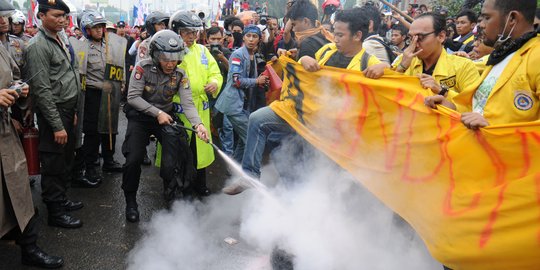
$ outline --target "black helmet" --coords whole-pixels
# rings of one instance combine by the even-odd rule
[[[193,12],[187,11],[176,11],[171,17],[170,23],[168,28],[172,30],[176,33],[178,33],[179,29],[182,28],[187,28],[191,30],[202,30],[203,24],[201,20],[198,16],[198,15]]]
[[[186,50],[183,39],[177,34],[170,30],[162,30],[153,35],[150,41],[149,48],[149,54],[154,62],[159,68],[159,61],[181,61],[186,53]]]
[[[168,26],[170,17],[164,13],[159,11],[153,11],[146,17],[145,24],[145,29],[147,30],[148,34],[153,35],[156,33],[155,27],[154,25],[163,21],[165,25]]]
[[[81,21],[82,19],[87,13],[92,12],[98,12],[92,9],[85,9],[87,10],[84,10],[80,13],[78,13],[76,18],[77,24],[78,27],[82,29],[84,27],[81,25]]]
[[[0,0],[0,16],[3,17],[8,17],[15,13],[15,9],[13,5],[9,2],[6,0]]]
[[[103,24],[104,27],[106,25],[107,21],[99,12],[95,11],[91,11],[84,13],[84,14],[81,19],[81,28],[84,35],[88,38],[87,36],[87,32],[86,30],[98,25]]]

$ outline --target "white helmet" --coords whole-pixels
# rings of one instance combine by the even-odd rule
[[[22,11],[18,10],[16,10],[14,14],[10,17],[13,24],[22,24],[24,25],[26,21],[26,17]]]

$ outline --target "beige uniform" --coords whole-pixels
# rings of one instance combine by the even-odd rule
[[[103,89],[103,84],[106,60],[106,48],[104,42],[98,43],[92,42],[89,40],[85,41],[89,43],[89,48],[87,61],[86,86],[99,89]]]

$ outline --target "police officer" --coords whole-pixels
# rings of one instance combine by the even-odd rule
[[[137,54],[136,59],[136,63],[144,59],[150,58],[150,55],[148,53],[150,40],[153,35],[163,29],[167,29],[169,22],[170,16],[162,12],[158,11],[153,11],[146,17],[145,22],[145,28],[149,37],[142,41],[138,46]]]
[[[80,87],[77,61],[70,52],[69,47],[59,35],[64,25],[64,15],[70,12],[69,7],[61,0],[52,1],[44,0],[39,0],[38,15],[42,23],[37,34],[29,43],[25,56],[26,65],[25,74],[36,75],[29,82],[34,109],[36,113],[39,127],[39,156],[41,164],[41,175],[42,197],[48,208],[48,225],[66,228],[79,228],[83,223],[68,212],[82,208],[82,203],[68,200],[66,196],[67,184],[70,175],[69,166],[73,161],[75,143],[74,126],[77,121],[76,116]]]
[[[25,33],[25,28],[26,18],[23,12],[19,10],[16,10],[14,14],[10,17],[11,29],[11,34],[23,40],[23,41],[26,46],[31,38],[32,37],[26,34]]]
[[[121,172],[122,166],[113,158],[115,150],[116,134],[109,135],[98,128],[100,117],[100,110],[106,110],[115,111],[120,106],[115,102],[110,102],[110,109],[102,103],[102,98],[103,92],[108,90],[103,88],[111,86],[108,82],[104,82],[107,51],[108,44],[105,43],[105,31],[106,19],[97,12],[92,11],[83,16],[81,23],[88,47],[84,112],[83,130],[84,134],[84,142],[82,148],[84,155],[86,170],[86,178],[90,182],[98,184],[102,181],[102,177],[95,163],[99,158],[99,149],[100,145],[103,158],[103,171],[116,172]]]
[[[8,89],[11,85],[13,78],[12,74],[19,74],[19,69],[5,48],[0,45],[0,137],[0,165],[2,169],[0,173],[0,194],[2,194],[0,202],[0,238],[11,231],[18,234],[16,243],[21,247],[21,258],[23,264],[47,268],[57,268],[63,266],[63,258],[49,255],[42,251],[36,244],[38,236],[37,221],[34,211],[30,189],[24,180],[28,178],[24,152],[14,129],[10,122],[10,117],[7,109],[14,104],[19,97],[25,97],[28,93],[28,87],[23,88],[19,95],[14,89]],[[8,24],[8,18],[14,10],[13,6],[5,0],[0,0],[0,28]]]
[[[9,18],[0,29],[0,40],[11,56],[15,61],[17,63],[18,67],[22,67],[24,64],[24,53],[25,45],[24,41],[16,36],[9,34]]]
[[[193,158],[188,145],[186,132],[180,127],[181,123],[174,113],[172,99],[177,92],[181,99],[181,105],[187,118],[197,132],[197,136],[203,140],[208,141],[208,133],[198,115],[194,104],[188,79],[184,70],[177,67],[178,63],[182,60],[186,51],[183,40],[175,33],[169,30],[162,30],[154,35],[150,41],[149,52],[150,58],[137,63],[131,78],[128,93],[126,113],[128,124],[125,140],[122,148],[126,161],[123,170],[122,188],[126,198],[126,219],[131,222],[137,222],[139,218],[138,206],[136,200],[136,194],[138,189],[142,162],[150,135],[155,135],[163,147],[160,175],[163,179],[165,200],[170,204],[181,187],[187,187],[194,175]]]

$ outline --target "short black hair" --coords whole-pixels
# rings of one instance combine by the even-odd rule
[[[404,25],[400,24],[394,24],[391,26],[391,30],[395,30],[400,32],[400,34],[405,36],[408,35],[408,30]]]
[[[507,15],[510,11],[516,11],[522,14],[529,24],[533,24],[536,10],[537,8],[537,0],[511,0],[513,1],[505,0],[495,0],[495,9],[499,10],[503,15]]]
[[[367,16],[369,20],[373,21],[373,31],[374,33],[378,33],[378,31],[381,25],[381,14],[379,10],[375,6],[371,5],[364,5],[361,9],[365,12],[363,16]],[[368,26],[369,28],[369,23]]]
[[[225,30],[229,30],[229,27],[233,21],[238,21],[236,20],[240,21],[241,20],[237,17],[233,16],[229,16],[224,19],[224,28]]]
[[[456,19],[462,17],[466,16],[469,21],[469,22],[473,23],[477,23],[478,22],[478,18],[477,13],[472,10],[468,9],[464,9],[466,10],[462,10],[456,17]]]
[[[358,31],[362,32],[362,36],[361,40],[364,41],[364,39],[368,37],[369,25],[369,20],[365,10],[361,8],[355,8],[351,9],[341,10],[336,13],[335,18],[335,22],[339,21],[344,23],[348,23],[348,28],[353,36]]]
[[[316,21],[318,18],[318,14],[317,7],[311,2],[307,0],[297,0],[291,7],[287,14],[286,15],[289,19],[296,20],[300,20],[304,18],[306,18],[310,20],[312,25],[314,26]]]
[[[244,27],[244,23],[243,25],[242,21],[238,20],[235,20],[231,22],[230,27],[232,31],[232,28],[234,28],[234,26],[239,26],[243,31]]]
[[[433,23],[433,27],[436,35],[446,30],[446,20],[444,16],[438,13],[428,12],[422,14],[415,18],[415,20],[417,20],[426,17],[432,18]]]
[[[206,30],[206,37],[209,38],[211,34],[212,35],[217,34],[217,33],[221,33],[223,36],[223,30],[219,27],[211,27]]]

